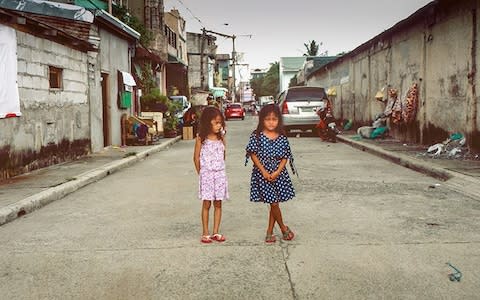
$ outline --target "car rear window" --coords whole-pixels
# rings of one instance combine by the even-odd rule
[[[241,105],[239,104],[231,104],[226,107],[230,108],[241,108]]]
[[[326,94],[324,89],[322,88],[308,87],[310,88],[302,88],[292,89],[288,90],[286,98],[287,98],[287,101],[301,101],[307,99],[323,99],[327,98]]]

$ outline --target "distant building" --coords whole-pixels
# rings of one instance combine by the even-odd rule
[[[171,89],[174,87],[178,89],[180,95],[189,95],[188,76],[188,62],[186,34],[186,22],[180,15],[179,10],[174,9],[169,12],[165,13],[165,24],[164,33],[167,38],[167,44],[168,62],[166,66],[167,68],[167,89]]]
[[[279,63],[279,92],[281,92],[288,88],[290,81],[303,67],[307,57],[303,56],[301,57],[281,57]]]
[[[231,77],[230,72],[230,54],[217,54],[215,57],[215,72],[219,82],[219,86],[227,88],[231,91],[231,87],[229,85],[229,77]]]
[[[209,35],[204,35],[200,33],[187,32],[187,47],[189,66],[188,79],[192,90],[199,90],[208,91],[209,88],[214,86],[214,64],[217,47],[215,43],[216,37]]]
[[[266,74],[268,70],[269,69],[260,69],[258,68],[251,71],[251,79],[256,79],[263,78]]]

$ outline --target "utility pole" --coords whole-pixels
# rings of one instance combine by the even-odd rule
[[[232,87],[233,91],[232,102],[235,102],[236,90],[236,57],[235,44],[235,40],[236,36],[234,35],[231,36],[232,40],[232,75],[233,83]]]
[[[201,84],[200,84],[202,91],[204,88],[204,52],[205,44],[206,32],[205,28],[202,29],[201,44],[200,63],[200,78]]]
[[[204,28],[201,30],[205,33],[208,33],[218,35],[223,37],[232,39],[232,77],[233,81],[232,90],[233,88],[232,94],[232,98],[233,102],[235,102],[236,82],[236,56],[235,43],[236,35],[229,35],[209,30],[207,30]],[[244,36],[249,36],[251,38],[252,35],[246,35]]]

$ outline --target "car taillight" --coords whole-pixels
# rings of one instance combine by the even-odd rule
[[[287,102],[285,101],[282,106],[282,114],[287,114],[289,113],[288,108]]]

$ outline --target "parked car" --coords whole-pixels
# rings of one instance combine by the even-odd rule
[[[245,117],[245,110],[240,103],[233,103],[232,104],[228,104],[225,109],[224,114],[226,120],[234,118],[241,118],[243,121]]]
[[[317,111],[321,109],[325,106],[328,99],[324,88],[318,87],[309,87],[301,86],[299,87],[291,87],[279,94],[277,101],[282,114],[282,118],[285,130],[287,133],[292,129],[299,129],[303,131],[310,129],[314,131],[316,130],[316,126],[320,120]]]

